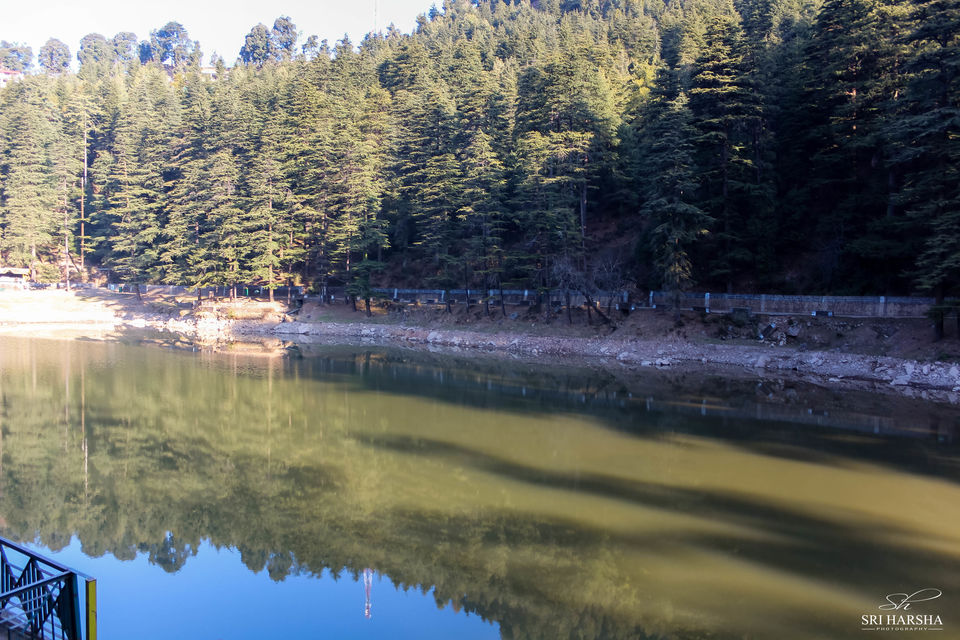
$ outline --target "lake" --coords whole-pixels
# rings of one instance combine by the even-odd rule
[[[794,381],[712,371],[626,371],[545,365],[361,346],[305,346],[282,358],[195,352],[115,342],[0,339],[0,532],[97,578],[101,638],[320,638],[796,638],[915,637],[924,631],[883,632],[868,615],[939,615],[947,638],[960,630],[960,418],[958,407],[865,392],[838,392]],[[920,590],[943,595],[912,604],[901,601]]]

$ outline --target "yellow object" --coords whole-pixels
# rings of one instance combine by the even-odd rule
[[[96,587],[96,580],[86,580],[86,627],[85,640],[96,640],[97,636],[97,610]]]

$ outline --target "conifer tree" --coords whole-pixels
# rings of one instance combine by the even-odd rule
[[[164,170],[169,141],[165,108],[169,106],[168,88],[159,69],[144,68],[134,78],[129,100],[122,106],[114,148],[114,158],[112,182],[116,189],[110,196],[111,213],[114,218],[109,264],[121,280],[135,285],[139,297],[141,290],[140,286],[157,274],[158,242],[164,191]]]
[[[960,173],[960,42],[960,3],[956,0],[930,0],[915,6],[914,28],[906,37],[914,52],[908,67],[910,78],[900,133],[903,145],[899,159],[905,171],[902,201],[912,221],[923,229],[924,244],[913,272],[918,285],[936,296],[939,309],[935,313],[937,338],[943,336],[943,301],[948,296],[960,296]]]
[[[249,228],[250,274],[255,281],[265,282],[270,301],[274,302],[274,291],[280,276],[280,256],[287,229],[284,224],[283,201],[288,190],[284,179],[280,138],[280,126],[276,115],[268,115],[258,140],[248,179],[250,194]]]
[[[165,223],[158,239],[158,266],[162,281],[170,284],[198,286],[198,297],[201,293],[199,285],[206,280],[201,264],[205,248],[201,245],[202,232],[210,206],[211,186],[209,180],[208,164],[210,152],[207,137],[212,125],[212,112],[210,87],[196,72],[187,74],[180,96],[181,113],[179,130],[173,141],[169,166],[171,177],[165,203]]]
[[[709,277],[723,284],[729,292],[733,290],[733,279],[745,271],[752,270],[754,255],[748,236],[748,217],[754,213],[750,196],[754,173],[755,154],[752,149],[751,122],[759,118],[759,101],[743,74],[743,42],[740,27],[735,18],[722,15],[714,18],[705,35],[703,52],[696,62],[691,82],[690,108],[697,122],[701,192],[701,207],[717,220],[717,228],[712,236],[714,243]]]
[[[48,112],[49,96],[45,94],[41,78],[18,83],[4,96],[10,103],[3,108],[0,125],[4,138],[2,213],[3,228],[2,247],[10,263],[30,267],[32,280],[36,280],[38,263],[44,253],[52,247],[59,219],[56,211],[59,197],[51,156],[51,149],[55,135]]]
[[[698,136],[685,95],[677,90],[669,72],[661,73],[661,86],[652,99],[645,113],[644,128],[642,134],[644,174],[641,179],[644,201],[641,212],[648,221],[650,249],[661,285],[667,290],[676,293],[687,289],[694,281],[692,250],[698,239],[705,236],[712,220],[697,204],[698,188],[694,155],[694,142]]]

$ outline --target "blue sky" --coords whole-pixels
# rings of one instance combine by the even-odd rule
[[[55,37],[68,44],[74,61],[81,37],[89,33],[99,33],[109,38],[119,31],[133,31],[141,40],[149,38],[149,32],[172,20],[184,24],[192,40],[199,40],[206,62],[214,51],[222,55],[229,65],[233,63],[250,28],[260,22],[270,27],[279,15],[288,15],[297,26],[301,45],[307,36],[314,34],[333,43],[347,33],[356,44],[376,23],[383,29],[392,22],[402,31],[409,32],[415,24],[416,15],[429,11],[435,0],[281,0],[274,2],[259,0],[166,0],[162,2],[119,0],[49,0],[38,2],[3,0],[0,4],[3,8],[0,24],[0,39],[27,44],[33,48],[34,57],[47,38]]]

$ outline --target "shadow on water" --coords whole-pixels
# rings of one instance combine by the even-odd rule
[[[367,444],[408,454],[453,460],[480,470],[527,484],[628,502],[637,505],[684,514],[693,514],[700,519],[731,524],[764,535],[762,541],[753,536],[712,536],[701,533],[619,535],[560,524],[550,527],[531,522],[517,526],[522,529],[534,528],[553,543],[574,547],[605,544],[613,540],[616,544],[641,548],[648,552],[686,546],[714,549],[768,567],[812,578],[832,577],[838,566],[850,569],[834,578],[848,587],[861,589],[873,586],[878,572],[894,584],[907,584],[915,576],[940,574],[960,577],[960,562],[957,558],[917,549],[910,530],[888,527],[882,531],[857,525],[850,525],[789,508],[789,501],[763,502],[726,492],[633,481],[609,475],[559,472],[525,466],[496,456],[443,442],[397,437],[361,437]],[[877,541],[884,539],[903,540],[902,545]],[[948,545],[953,541],[944,538],[938,542]],[[960,586],[960,580],[951,580],[951,586]]]
[[[875,463],[916,473],[960,481],[960,407],[862,391],[835,391],[804,382],[775,378],[759,378],[732,371],[685,372],[655,371],[612,374],[609,370],[479,361],[394,350],[330,347],[328,351],[311,351],[309,356],[286,365],[298,375],[321,379],[337,376],[355,389],[418,397],[474,408],[503,412],[585,416],[615,430],[646,438],[659,438],[667,434],[687,434],[715,439],[759,454],[831,465],[849,460]]]
[[[877,397],[849,398],[797,384],[665,374],[626,378],[607,373],[485,364],[474,373],[465,362],[351,348],[332,349],[325,357],[266,361],[106,344],[3,341],[0,357],[0,532],[60,549],[76,534],[85,553],[131,559],[142,553],[170,574],[183,569],[204,542],[239,550],[244,566],[278,581],[290,575],[355,574],[371,566],[403,587],[434,591],[436,599],[499,622],[503,638],[835,638],[858,634],[859,607],[918,580],[955,595],[960,589],[960,559],[956,439],[918,432],[910,421],[895,429],[873,419],[916,413],[920,425],[932,412],[946,425],[955,424],[956,410]],[[864,410],[867,422],[811,424],[811,406],[829,407],[830,419]],[[756,417],[764,411],[784,417],[774,421]]]

